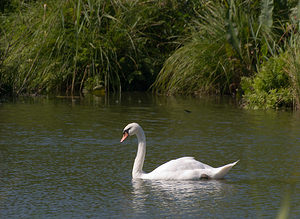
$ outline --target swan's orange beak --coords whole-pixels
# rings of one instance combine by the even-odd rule
[[[123,135],[122,139],[119,141],[122,142],[128,137],[128,133],[126,132],[124,132]]]

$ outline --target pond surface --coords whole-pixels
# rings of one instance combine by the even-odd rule
[[[300,114],[294,112],[252,111],[240,109],[229,100],[214,98],[188,98],[160,97],[142,93],[126,93],[110,97],[60,98],[41,97],[35,98],[21,98],[13,101],[3,100],[0,105],[0,218],[159,218],[163,217],[180,218],[274,218],[281,215],[291,218],[300,218]],[[147,152],[144,167],[145,172],[149,172],[158,166],[172,159],[185,156],[193,156],[198,160],[216,167],[241,159],[223,180],[177,181],[131,180],[131,171],[137,148],[137,141],[134,136],[121,144],[122,130],[129,122],[138,122],[144,129],[147,139]]]

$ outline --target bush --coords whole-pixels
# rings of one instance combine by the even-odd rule
[[[258,72],[255,76],[251,78],[243,77],[242,79],[241,86],[244,92],[243,99],[243,106],[246,108],[259,109],[257,108],[267,109],[272,108],[276,109],[284,107],[292,107],[294,102],[294,96],[292,90],[291,77],[286,73],[287,60],[290,58],[286,52],[271,58],[262,65]]]

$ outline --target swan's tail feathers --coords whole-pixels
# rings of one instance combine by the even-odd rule
[[[212,178],[215,179],[220,179],[224,178],[225,175],[229,172],[231,168],[239,162],[239,160],[237,160],[237,161],[223,166],[221,167],[215,168],[215,172]]]

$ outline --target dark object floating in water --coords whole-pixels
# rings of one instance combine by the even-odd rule
[[[186,109],[183,110],[187,113],[191,113],[191,111]]]

